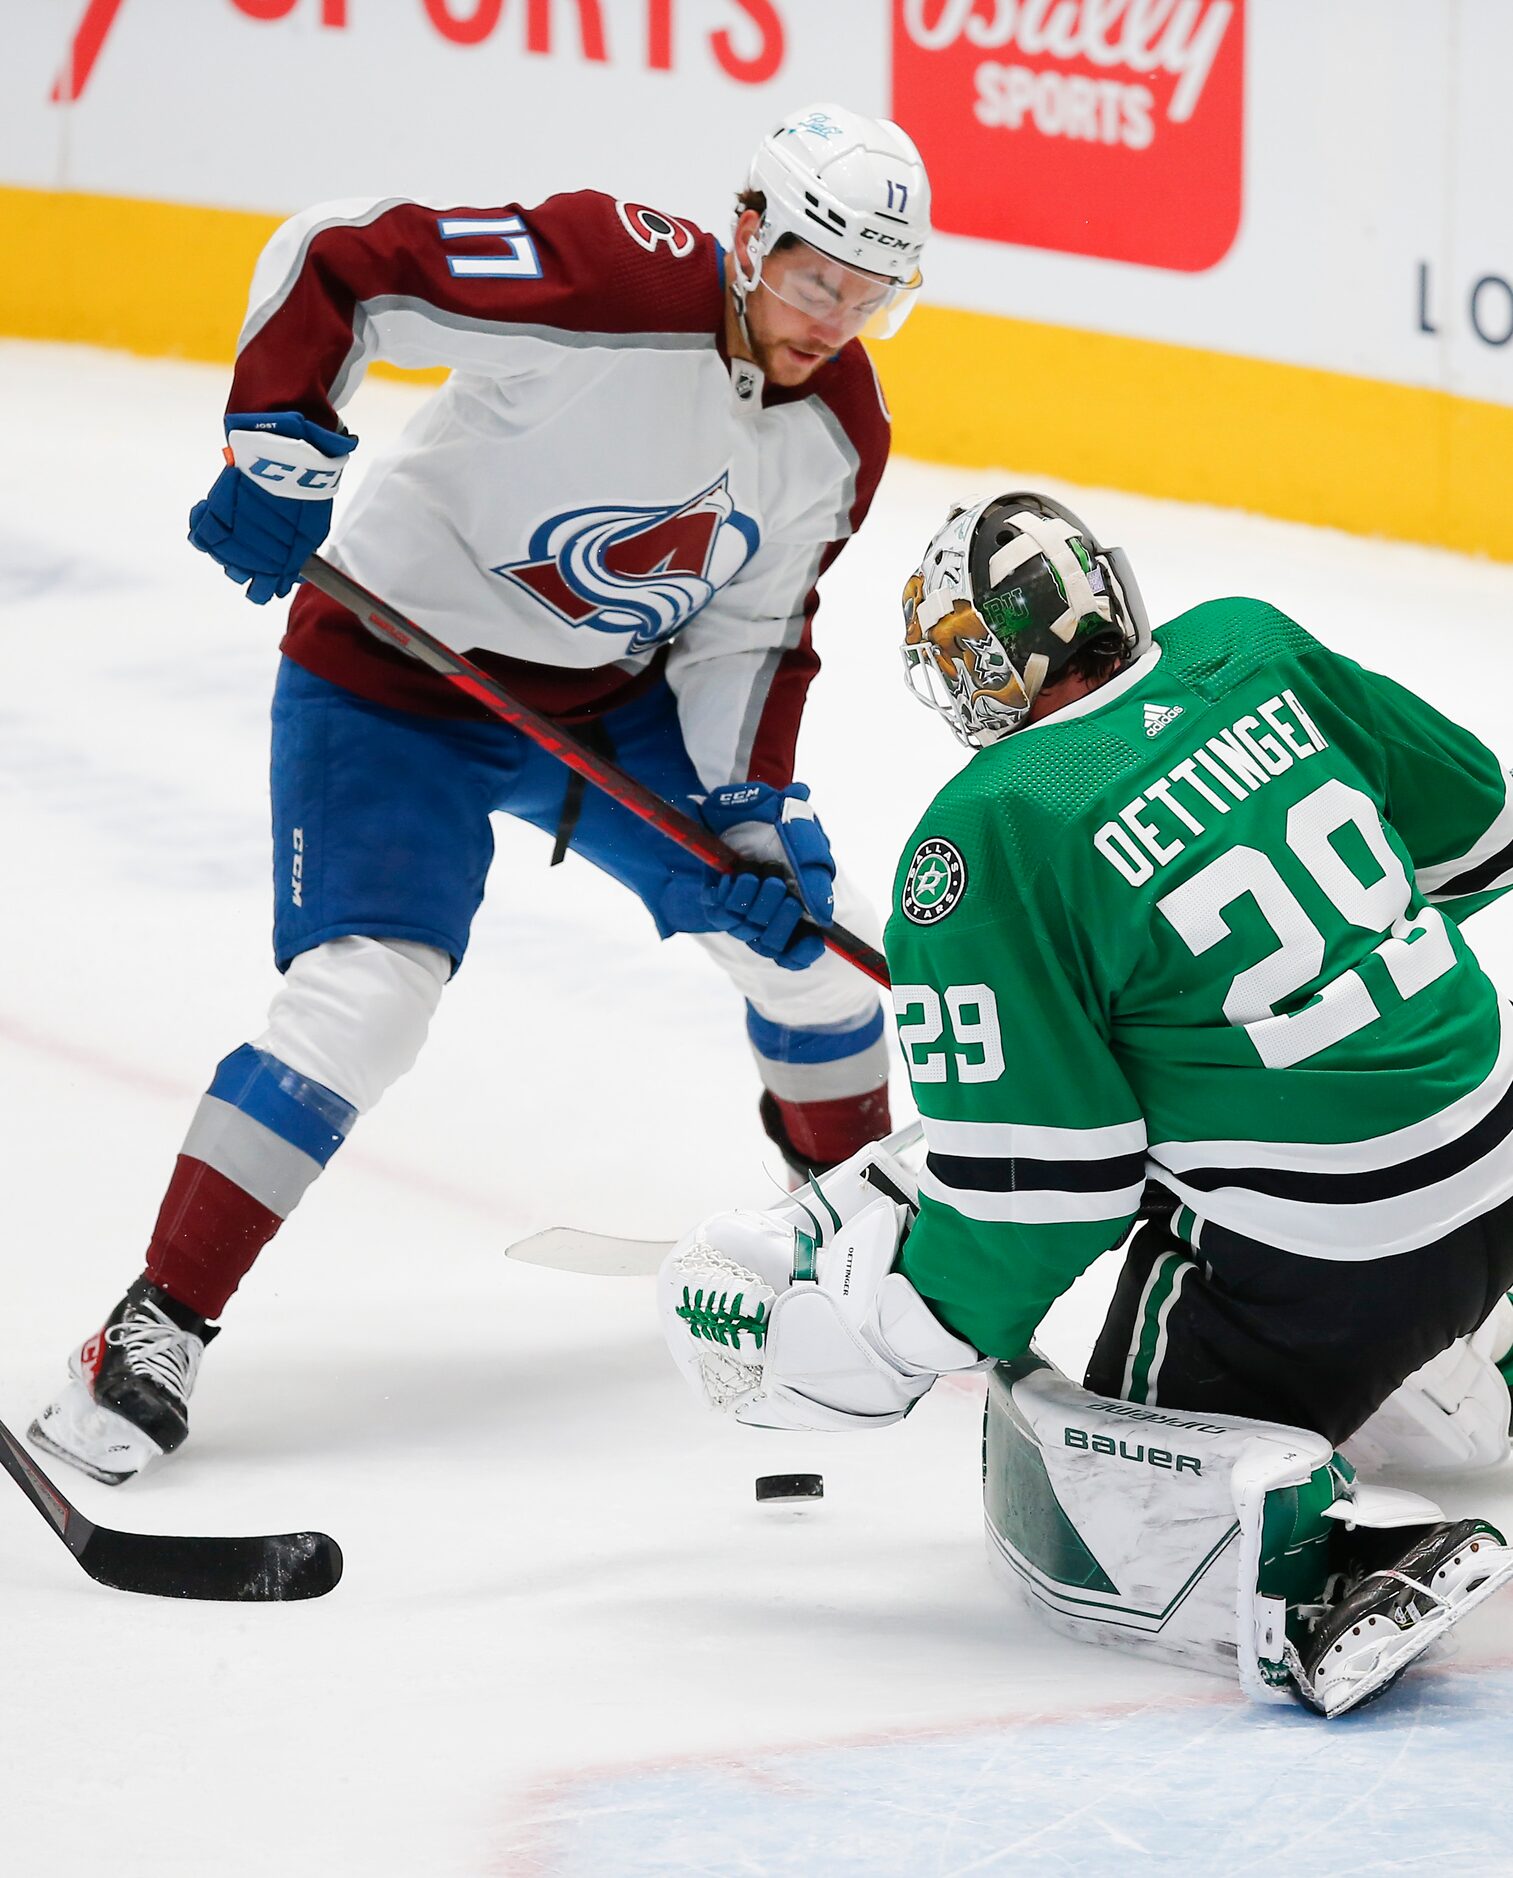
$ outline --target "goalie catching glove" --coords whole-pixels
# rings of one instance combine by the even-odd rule
[[[658,1286],[662,1326],[675,1361],[701,1400],[747,1424],[788,1429],[830,1430],[889,1425],[902,1419],[941,1373],[972,1369],[985,1359],[938,1321],[907,1278],[894,1267],[916,1205],[913,1178],[884,1144],[875,1142],[790,1200],[768,1211],[730,1211],[706,1218],[676,1245],[662,1266]]]

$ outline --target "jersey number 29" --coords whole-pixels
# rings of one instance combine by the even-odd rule
[[[963,1083],[982,1083],[999,1079],[1005,1066],[996,994],[987,983],[946,986],[944,993],[945,1014],[949,1019],[956,1077]],[[899,1037],[912,1081],[927,1083],[945,1082],[948,1078],[948,1056],[944,1050],[919,1049],[943,1038],[942,994],[927,984],[893,986],[893,1009],[901,1019],[917,1008],[921,1011],[920,1021],[899,1024]]]
[[[1295,1012],[1280,1012],[1275,1008],[1320,975],[1327,942],[1266,852],[1241,844],[1219,856],[1157,902],[1157,908],[1197,957],[1231,933],[1225,910],[1248,894],[1278,940],[1277,947],[1231,980],[1222,1008],[1230,1023],[1244,1028],[1266,1067],[1291,1068],[1362,1029],[1381,1014],[1372,992],[1356,967],[1340,971]],[[1293,805],[1286,818],[1286,848],[1351,927],[1385,935],[1371,955],[1380,959],[1399,999],[1408,1000],[1455,966],[1457,956],[1440,912],[1427,907],[1411,920],[1405,915],[1412,891],[1402,862],[1389,843],[1374,802],[1362,792],[1333,777]],[[1368,886],[1349,867],[1331,838],[1349,827],[1356,830],[1381,874]]]

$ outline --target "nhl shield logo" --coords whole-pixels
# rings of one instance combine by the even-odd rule
[[[951,842],[942,838],[929,838],[919,843],[911,859],[901,894],[901,911],[914,924],[931,925],[948,915],[960,902],[967,886],[967,873],[963,856]]]
[[[568,625],[628,637],[627,651],[641,651],[673,636],[746,564],[761,542],[756,521],[736,509],[724,475],[718,481],[684,502],[660,507],[594,506],[552,515],[533,529],[525,559],[495,566],[491,571],[522,589]]]

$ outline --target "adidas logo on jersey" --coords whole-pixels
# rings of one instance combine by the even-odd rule
[[[1162,706],[1148,702],[1144,707],[1144,722],[1147,737],[1154,737],[1184,712],[1180,705]]]

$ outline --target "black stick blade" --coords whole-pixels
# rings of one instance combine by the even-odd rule
[[[343,1568],[342,1552],[334,1540],[321,1532],[302,1532],[254,1537],[182,1536],[135,1533],[97,1526],[72,1505],[9,1429],[0,1422],[0,1462],[88,1574],[101,1584],[128,1592],[196,1600],[253,1602],[298,1601],[326,1595],[339,1583]]]
[[[98,1583],[126,1591],[182,1599],[249,1602],[300,1601],[327,1595],[341,1579],[344,1559],[335,1540],[320,1532],[301,1532],[254,1537],[162,1536],[94,1527],[74,1549],[80,1564]]]

